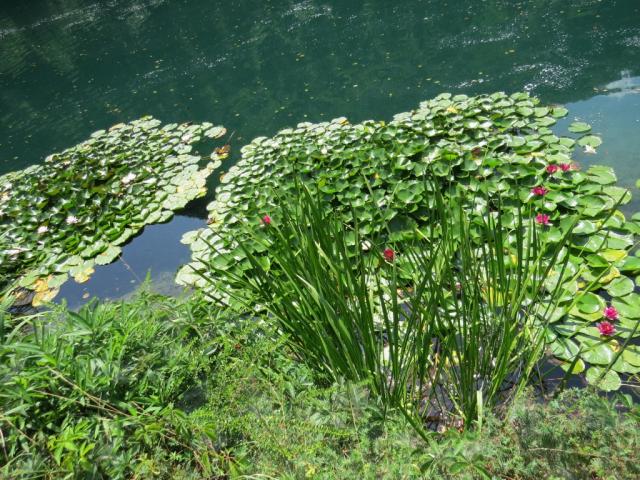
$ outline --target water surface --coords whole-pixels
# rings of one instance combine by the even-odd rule
[[[248,0],[222,1],[200,0],[2,0],[0,7],[0,173],[40,162],[47,154],[74,145],[98,129],[150,113],[165,122],[204,121],[222,123],[232,131],[234,152],[257,135],[269,135],[301,121],[320,121],[344,115],[354,122],[370,118],[386,119],[444,91],[467,94],[527,90],[547,103],[568,103],[571,117],[588,121],[605,140],[597,155],[580,158],[581,162],[613,164],[623,185],[631,187],[640,175],[640,5],[637,0],[554,0],[538,1],[488,0],[324,1]],[[60,295],[75,305],[88,295],[117,297],[131,290],[148,271],[169,290],[174,270],[190,256],[187,248],[177,242],[183,233],[203,224],[205,201],[192,204],[168,224],[149,227],[124,248],[123,261],[98,269],[92,280],[81,286],[68,282]],[[232,154],[226,167],[238,158]]]

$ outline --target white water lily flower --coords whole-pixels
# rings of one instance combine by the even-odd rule
[[[585,145],[584,149],[584,153],[589,154],[596,154],[597,152],[595,148],[590,145]]]
[[[71,225],[72,224],[77,224],[79,221],[79,219],[73,215],[71,215],[66,218],[66,223]]]
[[[121,182],[126,185],[133,181],[136,177],[136,174],[135,174],[131,172],[126,175],[126,176],[122,178]]]
[[[49,230],[47,226],[43,225],[42,225],[38,227],[37,232],[38,234],[42,234],[47,232]]]

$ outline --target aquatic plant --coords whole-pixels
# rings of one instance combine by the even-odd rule
[[[269,229],[266,240],[255,234],[255,226],[243,225],[252,242],[240,244],[252,268],[237,275],[210,262],[207,269],[228,284],[243,287],[229,290],[230,296],[247,311],[255,310],[255,304],[264,305],[271,319],[288,337],[287,342],[299,357],[333,381],[369,382],[373,391],[387,407],[402,409],[417,427],[428,417],[444,425],[453,418],[469,426],[482,415],[483,408],[489,409],[517,395],[527,384],[544,350],[544,315],[556,306],[559,288],[545,296],[543,285],[552,268],[565,269],[568,258],[558,262],[558,255],[570,233],[549,252],[530,217],[525,224],[519,211],[517,228],[505,228],[500,218],[470,216],[459,203],[446,204],[440,192],[434,191],[435,207],[428,210],[432,222],[421,230],[422,240],[402,243],[400,252],[372,237],[369,250],[363,250],[356,223],[354,230],[335,219],[325,205],[303,188],[292,202],[284,203],[275,210],[280,221]],[[502,252],[509,236],[514,236],[518,257],[524,260],[516,265]],[[246,246],[258,244],[269,252],[270,263],[265,263]],[[480,248],[470,235],[471,217],[483,222],[473,224],[485,241]],[[357,240],[349,246],[347,238],[353,232]]]
[[[434,201],[432,183],[448,201],[460,201],[466,210],[476,215],[499,215],[504,226],[515,227],[517,209],[531,210],[531,217],[539,219],[540,235],[549,246],[561,240],[577,217],[578,221],[561,256],[569,258],[566,270],[552,270],[545,285],[550,292],[560,285],[561,297],[557,307],[548,313],[550,322],[545,332],[549,348],[563,368],[575,373],[584,371],[588,363],[599,374],[586,377],[606,388],[620,384],[618,373],[637,374],[640,370],[640,349],[627,343],[639,335],[640,295],[635,292],[634,277],[640,273],[640,258],[632,253],[640,217],[627,218],[617,207],[630,201],[630,192],[615,185],[617,179],[611,167],[593,166],[582,172],[572,158],[575,148],[596,149],[602,142],[583,121],[571,123],[568,136],[558,136],[550,127],[569,112],[561,106],[547,107],[525,93],[472,96],[443,94],[421,104],[417,110],[396,115],[391,123],[368,121],[352,125],[344,117],[320,124],[302,123],[294,129],[285,129],[271,138],[259,137],[242,149],[242,158],[224,177],[209,208],[208,227],[185,235],[183,242],[191,245],[193,261],[179,271],[177,282],[202,288],[215,297],[229,301],[228,285],[216,281],[207,264],[238,274],[250,268],[245,249],[249,249],[267,265],[270,259],[261,242],[250,240],[238,226],[248,223],[259,226],[261,217],[296,193],[295,183],[300,181],[323,197],[334,218],[353,226],[356,218],[361,237],[379,236],[396,245],[415,240],[421,230],[432,221],[427,214]],[[602,336],[598,328],[608,297],[620,314],[614,335]],[[600,380],[606,375],[618,381],[604,385]],[[471,238],[481,239],[477,227],[470,230]],[[507,255],[515,255],[515,245],[509,245]],[[277,225],[279,219],[271,214],[270,221]],[[265,229],[255,232],[264,238]]]
[[[97,265],[108,264],[119,256],[123,244],[148,224],[167,221],[175,211],[185,206],[189,201],[206,193],[206,178],[220,163],[220,155],[214,152],[211,161],[203,168],[198,167],[202,157],[193,151],[193,146],[205,138],[219,138],[225,134],[225,129],[208,123],[161,126],[161,122],[151,117],[145,117],[127,124],[121,124],[93,133],[89,139],[69,149],[48,156],[44,163],[0,176],[0,291],[20,287],[16,292],[21,303],[32,301],[34,306],[53,298],[61,285],[71,276],[79,283],[88,280]]]

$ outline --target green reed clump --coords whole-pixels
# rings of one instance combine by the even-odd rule
[[[295,199],[286,201],[264,221],[258,233],[251,225],[242,232],[269,254],[269,263],[254,255],[251,248],[239,245],[252,267],[238,275],[209,262],[207,280],[213,276],[235,286],[224,293],[248,309],[264,308],[287,336],[292,350],[320,373],[332,380],[367,381],[388,407],[400,408],[419,429],[425,419],[434,418],[443,423],[450,417],[460,418],[468,424],[482,418],[483,408],[492,407],[520,391],[527,384],[544,350],[543,333],[548,311],[556,307],[558,291],[543,288],[552,268],[564,275],[565,261],[558,261],[564,240],[548,248],[530,217],[520,210],[515,228],[504,226],[497,215],[472,219],[454,199],[448,204],[435,192],[430,224],[418,233],[424,239],[398,250],[375,239],[360,239],[357,222],[352,229],[333,218],[315,195],[303,188]]]

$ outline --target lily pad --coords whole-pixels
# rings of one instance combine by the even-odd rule
[[[635,286],[633,281],[626,277],[620,277],[611,281],[605,288],[609,294],[613,297],[622,297],[634,291]]]
[[[621,380],[618,374],[610,369],[606,374],[604,369],[597,367],[590,367],[586,374],[586,378],[589,383],[604,391],[617,391],[621,386]]]
[[[592,135],[588,135],[583,137],[578,140],[578,145],[583,146],[589,146],[595,148],[601,145],[602,141],[600,137]]]
[[[207,280],[181,268],[178,281],[205,289],[212,296],[231,289],[233,285],[222,285],[202,266],[211,263],[219,268],[248,269],[247,260],[234,253],[247,225],[254,225],[257,236],[268,232],[260,218],[272,214],[278,204],[297,194],[299,184],[321,193],[332,215],[351,227],[357,222],[361,234],[381,244],[394,242],[399,249],[416,234],[434,227],[428,213],[434,202],[433,189],[438,189],[448,201],[456,201],[477,218],[495,215],[509,229],[531,227],[517,225],[518,212],[531,212],[531,225],[551,252],[567,234],[570,242],[562,252],[570,258],[565,274],[552,270],[544,285],[548,296],[558,287],[559,304],[536,317],[550,330],[548,351],[564,362],[574,358],[582,371],[588,362],[604,366],[612,357],[614,344],[601,337],[596,326],[606,305],[613,304],[621,315],[616,336],[631,335],[626,321],[640,319],[640,303],[626,274],[637,276],[634,261],[627,260],[633,251],[640,225],[640,215],[628,221],[615,204],[629,202],[630,194],[617,185],[614,170],[607,166],[592,166],[581,172],[573,158],[575,148],[588,146],[596,149],[602,142],[583,121],[570,124],[571,137],[547,128],[569,112],[562,106],[546,106],[522,91],[510,96],[500,93],[473,97],[444,94],[421,103],[415,110],[396,115],[391,122],[373,121],[351,124],[342,119],[314,124],[306,122],[281,131],[270,138],[260,137],[241,148],[241,158],[224,176],[216,190],[214,200],[208,207],[208,226],[199,230],[216,249],[209,248],[197,233],[184,237],[192,251],[192,264]],[[243,245],[267,265],[270,251],[260,242],[247,241]],[[517,265],[517,248],[509,234],[504,243],[505,257]],[[478,244],[483,241],[476,228],[469,233]],[[631,370],[636,367],[626,360],[617,367]],[[179,205],[179,199],[160,200],[168,206]],[[545,297],[538,304],[547,305]]]
[[[591,126],[589,124],[582,122],[573,122],[568,128],[569,131],[575,133],[583,133],[588,131],[591,130]]]
[[[225,134],[224,127],[214,127],[210,124],[189,124],[161,126],[159,121],[148,116],[129,123],[124,123],[94,133],[90,139],[62,152],[49,155],[44,163],[0,176],[0,291],[7,291],[19,286],[37,290],[44,295],[34,297],[36,302],[48,301],[69,274],[82,283],[89,278],[94,264],[103,265],[113,261],[120,251],[119,247],[148,224],[168,220],[174,210],[182,207],[191,200],[205,194],[206,177],[214,171],[215,162],[199,170],[200,156],[188,154],[206,133],[215,139]],[[52,273],[57,273],[51,285],[47,280]],[[85,262],[95,258],[95,262]]]

